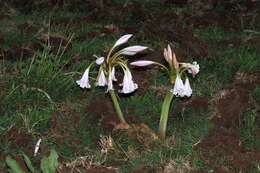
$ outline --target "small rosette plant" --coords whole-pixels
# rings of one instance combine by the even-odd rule
[[[122,123],[126,123],[125,119],[122,112],[113,86],[113,82],[117,80],[115,74],[118,69],[123,69],[124,75],[123,82],[119,85],[123,88],[119,90],[120,93],[127,94],[134,92],[138,87],[138,86],[133,80],[131,72],[127,65],[127,61],[124,56],[131,56],[136,54],[148,48],[147,47],[138,45],[132,46],[127,47],[120,50],[117,50],[118,47],[126,43],[132,36],[132,34],[126,34],[117,40],[113,46],[109,51],[106,57],[99,57],[94,55],[97,59],[91,63],[87,68],[83,74],[81,79],[75,82],[82,88],[91,88],[90,80],[89,77],[89,73],[92,66],[96,64],[99,68],[98,73],[95,84],[97,86],[103,87],[107,87],[107,91],[111,96],[116,112],[121,122]]]
[[[172,52],[171,48],[168,44],[168,47],[164,49],[164,57],[167,62],[168,66],[167,67],[157,62],[148,60],[141,60],[130,63],[131,65],[136,66],[142,67],[150,65],[158,65],[162,67],[166,70],[169,76],[169,80],[170,82],[173,86],[173,88],[168,91],[164,99],[163,105],[162,105],[160,121],[159,126],[159,135],[161,139],[164,139],[165,137],[167,125],[169,111],[172,100],[174,96],[179,97],[189,97],[192,95],[192,91],[188,77],[187,73],[186,72],[190,73],[194,77],[199,71],[199,64],[196,63],[198,62],[188,63],[178,62],[176,58],[176,56],[174,52]],[[183,83],[183,79],[184,77],[185,81]]]

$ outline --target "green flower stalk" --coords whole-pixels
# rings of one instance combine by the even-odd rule
[[[132,65],[141,67],[151,65],[158,65],[162,67],[167,71],[169,78],[170,83],[174,85],[173,89],[169,90],[166,95],[163,102],[162,106],[160,119],[159,126],[159,137],[163,140],[165,139],[168,120],[169,110],[170,110],[172,101],[174,96],[179,97],[190,97],[192,93],[192,89],[191,89],[189,81],[187,77],[186,77],[185,82],[184,84],[181,78],[185,73],[184,72],[186,71],[194,76],[199,72],[199,66],[196,61],[192,63],[194,64],[186,63],[179,63],[176,58],[175,54],[172,51],[170,46],[168,44],[168,47],[164,49],[164,57],[168,64],[168,67],[165,66],[157,62],[147,60],[143,60],[137,61],[130,63]]]
[[[168,117],[171,104],[172,100],[173,100],[174,94],[170,91],[168,91],[164,99],[162,106],[160,119],[159,126],[159,136],[161,139],[165,139],[166,130],[168,121]]]
[[[115,94],[114,90],[110,90],[109,92],[114,106],[116,112],[120,121],[120,122],[125,124],[126,122],[126,120],[125,120],[119,104],[116,94]]]
[[[126,123],[124,116],[121,110],[119,102],[113,86],[113,82],[117,81],[115,74],[116,69],[120,68],[124,73],[124,77],[122,85],[121,83],[122,89],[118,92],[125,94],[131,93],[135,91],[139,86],[133,81],[132,77],[131,72],[127,65],[127,61],[124,56],[131,56],[136,54],[148,48],[147,47],[138,45],[132,46],[127,47],[118,51],[115,51],[119,46],[127,42],[132,36],[132,34],[126,34],[117,40],[113,46],[109,51],[106,57],[99,57],[94,55],[97,59],[90,64],[85,71],[81,79],[75,82],[82,88],[91,88],[89,77],[89,72],[93,65],[95,64],[99,66],[98,74],[96,80],[95,85],[101,87],[107,86],[107,91],[110,95],[116,112],[121,123]]]

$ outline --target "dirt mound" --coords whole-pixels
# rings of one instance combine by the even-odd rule
[[[249,105],[249,98],[247,90],[240,88],[233,88],[229,90],[224,90],[219,93],[219,96],[217,96],[216,113],[216,114],[213,118],[214,124],[221,127],[226,127],[228,128],[233,126],[237,121],[240,117],[242,113]]]
[[[110,132],[120,123],[119,119],[114,109],[112,101],[108,98],[104,98],[102,99],[94,100],[87,106],[85,110],[92,115],[92,119],[91,117],[92,123],[99,125],[103,126],[101,127],[109,132]],[[138,118],[136,116],[126,115],[125,114],[125,118],[127,122],[131,123],[140,122]]]
[[[229,165],[229,169],[227,169],[227,171],[230,169],[234,171],[245,170],[249,169],[250,167],[255,166],[255,162],[260,161],[260,152],[258,151],[248,149],[244,149],[241,147],[239,137],[236,130],[232,128],[213,128],[209,133],[201,142],[198,147],[199,147],[205,162],[212,167],[216,167],[220,170],[219,165],[221,165],[224,160],[224,163]],[[220,159],[218,158],[222,158],[222,160]]]
[[[13,127],[10,129],[3,135],[2,140],[8,141],[12,141],[12,143],[15,147],[24,148],[25,148],[31,145],[32,139],[33,139],[31,134],[27,133],[21,129],[20,130],[14,127]]]
[[[233,171],[238,172],[242,170],[246,170],[254,166],[255,166],[256,162],[260,162],[260,152],[253,149],[244,148],[241,144],[238,128],[240,121],[243,117],[243,112],[247,109],[253,106],[251,102],[250,93],[260,82],[259,77],[259,73],[238,73],[235,77],[233,84],[231,85],[229,89],[223,90],[216,94],[215,100],[216,104],[215,111],[216,112],[212,119],[215,125],[214,129],[211,129],[207,136],[201,141],[197,147],[200,151],[202,157],[206,164],[216,168],[214,172],[221,172],[220,170],[227,172]],[[225,165],[229,165],[228,168],[220,167],[224,164]]]

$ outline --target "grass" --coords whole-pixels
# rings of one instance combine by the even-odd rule
[[[150,148],[133,139],[123,139],[119,136],[108,133],[100,126],[93,126],[91,114],[85,110],[93,98],[104,95],[103,90],[95,89],[88,91],[83,91],[75,84],[75,80],[79,78],[78,74],[83,72],[90,61],[94,60],[92,54],[103,55],[118,37],[111,35],[99,35],[93,38],[87,37],[83,40],[75,39],[83,33],[93,32],[101,28],[106,22],[102,21],[98,23],[85,23],[78,26],[65,28],[61,25],[48,27],[51,34],[59,34],[67,37],[73,35],[72,47],[67,49],[63,54],[56,54],[51,51],[52,47],[46,47],[38,51],[34,57],[19,61],[1,60],[0,67],[0,85],[1,91],[0,95],[1,103],[0,135],[4,135],[13,126],[27,134],[32,135],[32,140],[27,148],[21,148],[12,144],[8,137],[1,138],[0,150],[4,151],[3,155],[16,153],[20,150],[32,149],[35,141],[40,137],[44,137],[43,144],[48,148],[55,147],[60,155],[66,159],[71,161],[82,155],[88,154],[94,157],[97,162],[101,161],[99,141],[100,135],[112,135],[117,151],[109,153],[104,165],[119,167],[122,172],[130,172],[136,168],[144,166],[155,170],[163,167],[171,161],[175,161],[180,168],[185,163],[192,164],[193,169],[205,169],[205,165],[193,148],[196,143],[205,136],[212,125],[209,119],[214,110],[198,111],[186,107],[184,111],[179,110],[178,104],[182,100],[174,99],[168,125],[167,136],[169,137],[165,143],[155,142]],[[259,67],[260,62],[258,57],[259,51],[243,45],[238,48],[228,47],[224,48],[216,48],[217,55],[211,59],[202,59],[198,62],[201,67],[201,72],[192,82],[194,96],[206,96],[212,99],[215,93],[230,84],[235,74],[239,71],[256,71]],[[150,90],[147,90],[143,95],[136,94],[129,97],[121,97],[121,103],[124,112],[137,116],[153,130],[157,131],[162,100]],[[84,15],[60,11],[54,11],[51,17],[43,13],[39,13],[21,16],[14,16],[7,20],[11,23],[0,27],[0,31],[4,33],[6,38],[3,46],[9,49],[34,39],[17,32],[14,26],[29,20],[44,28],[50,19],[54,21],[63,18],[70,17],[75,18]],[[256,110],[248,110],[245,114],[240,132],[242,143],[245,147],[256,148],[260,145],[253,133],[256,126]],[[196,30],[195,34],[201,39],[207,42],[220,41],[234,37],[247,38],[247,33],[227,32],[220,28],[209,28]],[[150,81],[151,85],[158,86],[163,85],[167,82],[163,72],[158,72],[156,76]],[[147,45],[159,47],[160,43],[144,40]],[[253,97],[259,100],[259,86],[253,93]],[[75,63],[71,59],[76,54],[83,56]],[[56,127],[51,132],[52,124],[56,119]],[[74,117],[79,115],[79,119],[73,124]],[[0,169],[6,169],[6,165],[1,163]]]

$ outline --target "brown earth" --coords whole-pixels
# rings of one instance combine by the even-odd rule
[[[118,172],[116,168],[104,166],[104,165],[97,164],[93,163],[92,159],[89,159],[85,157],[80,157],[75,160],[70,162],[67,162],[61,158],[60,163],[62,163],[59,167],[57,172],[60,173],[116,173]]]
[[[94,166],[96,167],[92,167],[86,170],[86,173],[116,173],[118,172],[112,169],[110,169],[106,167],[98,166]]]
[[[149,21],[144,24],[144,31],[146,39],[159,40],[165,40],[170,43],[172,44],[174,52],[175,52],[177,57],[179,61],[183,61],[184,59],[183,58],[191,57],[198,58],[203,57],[207,57],[208,54],[207,49],[207,45],[194,36],[192,27],[183,27],[182,22],[184,19],[182,15],[178,15],[174,13],[165,13],[158,16],[152,20],[147,20]]]
[[[154,173],[157,171],[150,169],[152,168],[148,168],[144,166],[137,168],[131,172],[134,173]]]
[[[11,141],[15,148],[16,147],[23,148],[27,148],[27,150],[30,145],[32,148],[32,135],[26,132],[21,129],[18,129],[14,127],[12,127],[12,128],[5,132],[5,133],[1,139],[2,140],[7,141]]]
[[[71,150],[76,153],[78,152],[78,147],[80,143],[81,145],[81,140],[76,137],[75,135],[79,129],[80,123],[80,113],[75,110],[69,105],[65,103],[60,105],[59,106],[57,110],[57,111],[53,113],[51,118],[50,125],[49,129],[47,130],[42,134],[43,138],[54,138],[57,145],[58,146],[62,146],[66,141],[63,139],[71,139],[69,144],[68,144]]]
[[[109,132],[110,132],[120,123],[115,111],[113,105],[112,101],[108,98],[104,98],[102,99],[94,100],[87,106],[85,110],[92,115],[93,119],[91,123],[98,124],[100,123],[103,128]],[[140,122],[140,121],[137,116],[126,115],[125,118],[127,122],[132,123]]]
[[[236,127],[240,125],[240,120],[243,119],[243,111],[253,106],[251,102],[250,93],[256,86],[260,84],[259,73],[238,73],[235,77],[232,85],[228,89],[218,92],[215,97],[215,114],[212,119],[212,120],[215,125],[215,127],[209,131],[208,135],[200,142],[197,148],[206,164],[216,168],[214,172],[225,172],[235,171],[246,170],[255,165],[255,162],[260,162],[260,151],[252,149],[242,147],[241,144],[238,130]],[[228,169],[220,166],[223,161],[224,158],[224,163],[229,165]]]

